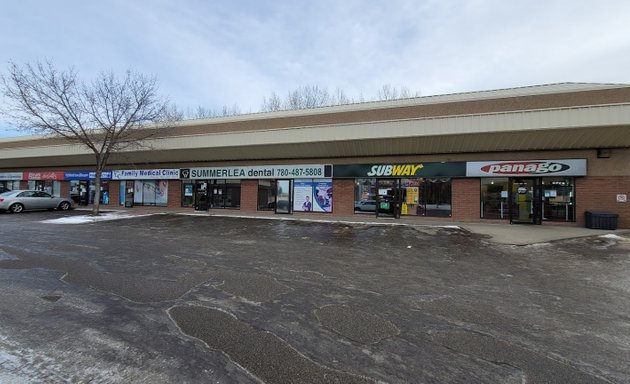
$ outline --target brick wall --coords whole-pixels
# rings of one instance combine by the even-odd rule
[[[110,181],[109,182],[109,205],[107,206],[114,208],[118,208],[120,205],[119,196],[120,198],[120,181],[116,180],[112,180]]]
[[[476,178],[470,178],[468,179],[452,179],[452,219],[460,221],[480,221],[480,179]]]
[[[354,214],[354,193],[355,185],[353,179],[335,179],[333,182],[333,215],[345,216]]]
[[[584,214],[587,211],[604,211],[619,214],[618,224],[619,228],[630,228],[630,202],[622,203],[616,201],[617,194],[624,194],[630,198],[630,176],[620,176],[614,177],[589,177],[576,179],[576,214],[577,224],[583,226],[585,221]]]
[[[182,186],[182,182],[179,180],[168,180],[168,193],[167,208],[180,208],[181,206]]]
[[[257,201],[258,197],[258,180],[241,180],[241,195],[240,210],[244,212],[256,212],[258,203]]]

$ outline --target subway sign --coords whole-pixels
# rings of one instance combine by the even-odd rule
[[[369,164],[334,165],[333,172],[335,178],[394,178],[401,177],[405,178],[420,177],[464,177],[466,174],[466,162],[435,162],[427,163],[417,162],[415,163],[391,163]]]
[[[473,177],[506,176],[512,177],[527,176],[585,176],[587,171],[587,166],[586,159],[564,159],[560,160],[531,160],[476,162],[468,162],[466,166],[466,176]]]

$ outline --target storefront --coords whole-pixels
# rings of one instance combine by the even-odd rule
[[[64,174],[64,180],[69,181],[69,196],[77,206],[86,206],[94,203],[96,189],[95,188],[95,179],[96,173],[89,171],[66,171]],[[110,196],[109,186],[112,175],[112,171],[105,171],[101,173],[100,194],[100,204],[106,205],[109,204]]]
[[[505,219],[513,223],[540,224],[544,221],[558,221],[571,222],[576,221],[576,177],[587,176],[587,164],[586,159],[556,159],[552,160],[531,160],[476,162],[467,162],[467,177],[481,177],[481,209],[480,214],[482,219]]]
[[[334,165],[334,178],[353,178],[355,183],[354,202],[354,213],[359,214],[371,214],[380,217],[423,216],[450,217],[452,213],[452,177],[465,177],[466,163],[462,162],[430,162],[426,163],[368,164]]]
[[[294,164],[286,165],[215,167],[191,168],[179,170],[182,177],[182,207],[193,207],[197,210],[218,209],[240,209],[243,195],[250,196],[242,191],[244,182],[249,186],[256,182],[255,205],[257,210],[288,214],[294,212],[332,212],[332,166],[319,164]]]
[[[0,185],[2,189],[11,190],[16,190],[20,189],[20,182],[23,177],[23,172],[2,172],[0,175]]]
[[[341,217],[365,215],[381,218],[426,219],[446,222],[555,223],[583,226],[587,212],[606,212],[618,215],[620,228],[630,228],[630,134],[630,85],[610,84],[560,83],[508,89],[479,91],[367,103],[183,121],[162,132],[159,139],[160,151],[130,150],[114,156],[117,171],[103,183],[103,195],[128,207],[136,205],[205,210],[238,210],[245,213],[270,212],[280,214],[312,215],[316,212]],[[70,176],[57,170],[89,169],[94,157],[90,150],[75,143],[37,136],[0,140],[0,186],[13,189],[30,187],[66,197],[70,193],[80,205],[92,203],[93,181],[83,173]],[[147,170],[133,169],[139,163]]]
[[[61,197],[62,193],[61,182],[65,180],[65,174],[61,171],[30,171],[23,173],[23,179],[27,181],[28,189],[42,191],[46,192],[56,197]]]
[[[137,170],[116,170],[112,171],[112,179],[119,181],[119,204],[127,207],[131,207],[135,205],[146,206],[161,206],[166,207],[169,203],[168,195],[169,187],[169,181],[173,181],[179,184],[180,173],[180,169],[149,169]]]

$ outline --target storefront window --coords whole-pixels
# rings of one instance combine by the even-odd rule
[[[14,180],[16,181],[0,181],[0,186],[1,186],[9,190],[19,190],[20,188],[20,181],[18,180]]]
[[[276,193],[276,188],[277,188],[275,180],[258,180],[258,192],[257,205],[259,211],[272,211],[275,209]]]
[[[400,214],[410,216],[423,216],[446,217],[451,215],[451,178],[402,178],[400,181],[400,192],[393,195],[400,196]],[[377,201],[377,179],[373,178],[355,179],[355,213],[375,213]]]
[[[481,218],[492,219],[509,219],[508,204],[508,193],[509,187],[508,178],[481,178]]]
[[[362,213],[375,214],[376,210],[377,183],[375,178],[361,178],[355,180],[355,194],[354,213]]]
[[[575,221],[575,185],[574,178],[542,178],[543,198],[543,220],[556,221]]]
[[[425,205],[425,216],[440,216],[445,217],[451,215],[451,178],[432,178],[430,179],[424,179],[424,194],[423,194]]]
[[[293,211],[304,212],[332,212],[333,202],[333,186],[332,179],[303,179],[293,181]]]
[[[181,206],[184,207],[192,207],[194,204],[194,184],[192,181],[188,180],[186,181],[182,181],[182,189]]]
[[[28,189],[37,190],[46,192],[56,197],[61,197],[61,184],[59,181],[47,180],[28,180]]]
[[[240,198],[241,192],[240,179],[234,180],[229,180],[222,179],[218,180],[208,180],[207,189],[208,208],[240,208]]]
[[[135,180],[133,184],[134,186],[133,199],[134,205],[166,206],[168,202],[168,180]]]
[[[402,196],[401,209],[401,215],[410,215],[408,216],[423,215],[423,207],[421,204],[421,179],[415,178],[411,179],[401,179]]]

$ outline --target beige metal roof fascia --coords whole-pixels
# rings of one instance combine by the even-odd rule
[[[474,134],[478,135],[499,133],[520,132],[526,133],[538,131],[605,126],[630,126],[630,104],[617,104],[613,105],[495,113],[448,117],[428,118],[340,125],[316,126],[276,129],[260,131],[247,131],[171,137],[156,139],[146,144],[155,150],[179,150],[206,148],[237,147],[260,145],[274,145],[344,141],[355,141],[418,137],[445,137],[451,135]],[[7,159],[54,156],[65,156],[91,154],[89,150],[81,146],[68,144],[48,147],[25,147],[5,149],[0,150],[0,160]]]
[[[483,114],[449,117],[428,118],[366,123],[289,128],[255,131],[210,134],[172,137],[155,140],[152,144],[155,148],[161,150],[195,148],[205,148],[250,145],[286,144],[310,142],[322,142],[405,137],[440,136],[460,134],[472,134],[522,132],[551,129],[565,129],[583,127],[630,125],[630,104],[618,104],[614,105],[527,111]]]
[[[571,83],[550,84],[482,91],[465,92],[449,94],[424,96],[402,99],[379,101],[372,101],[334,106],[330,106],[307,109],[278,111],[274,112],[262,112],[233,116],[195,119],[178,122],[176,126],[191,126],[268,119],[315,115],[322,114],[361,111],[379,109],[458,102],[507,98],[512,97],[542,95],[560,93],[580,92],[630,87],[629,84],[572,83]]]

